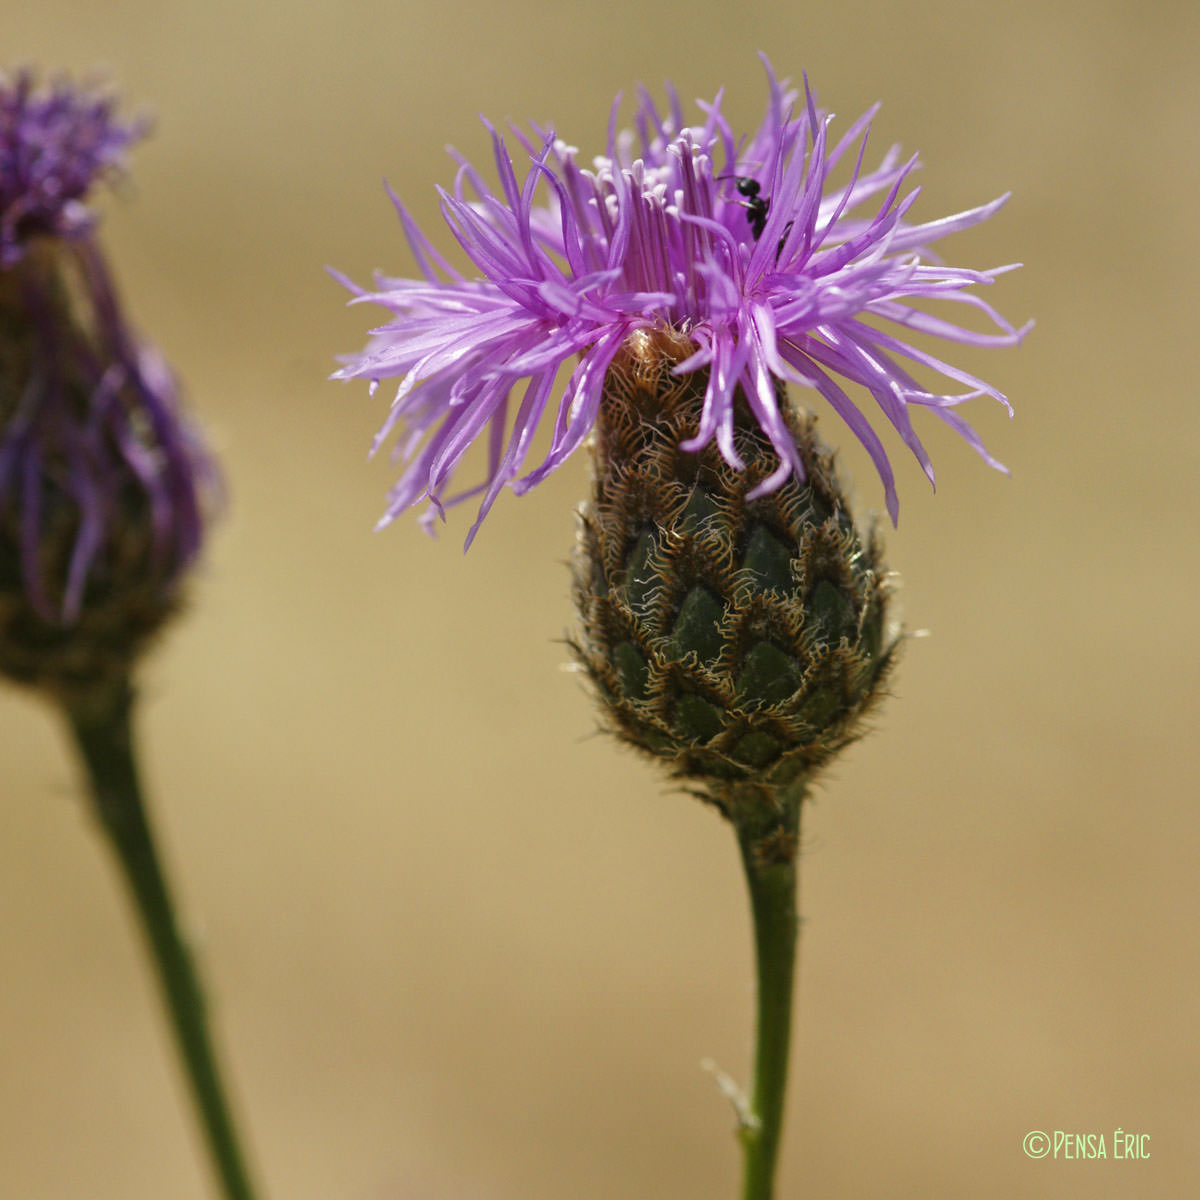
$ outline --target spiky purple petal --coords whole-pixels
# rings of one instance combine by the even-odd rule
[[[862,172],[873,108],[829,149],[830,117],[818,110],[807,82],[803,98],[775,79],[768,64],[768,110],[758,130],[739,144],[721,112],[721,96],[701,107],[704,123],[686,128],[674,93],[664,115],[642,89],[631,135],[610,124],[607,155],[583,168],[574,149],[546,130],[513,131],[529,164],[522,180],[502,135],[488,124],[500,190],[496,192],[461,155],[453,190],[440,192],[445,222],[479,274],[467,280],[441,258],[397,199],[396,206],[424,279],[380,279],[370,292],[348,284],[357,296],[392,313],[362,353],[347,358],[335,377],[399,380],[391,412],[375,444],[404,428],[397,450],[407,466],[391,497],[385,521],[424,499],[439,516],[456,500],[484,493],[468,544],[504,485],[521,494],[542,480],[580,445],[595,419],[606,367],[625,339],[637,329],[666,325],[687,334],[697,349],[675,372],[708,371],[708,383],[699,428],[682,446],[695,452],[715,438],[726,461],[740,470],[732,436],[735,397],[743,396],[780,457],[780,468],[756,490],[770,491],[803,468],[779,408],[777,380],[811,388],[824,398],[863,444],[879,472],[893,522],[899,513],[894,474],[883,444],[845,382],[864,392],[933,480],[933,467],[912,424],[911,411],[930,407],[992,465],[999,466],[953,407],[983,394],[1008,404],[1002,393],[907,340],[909,331],[966,346],[1012,345],[1024,335],[969,289],[991,283],[1011,266],[979,271],[945,267],[928,252],[929,244],[988,219],[1008,197],[922,225],[906,220],[920,189],[903,190],[918,162],[890,149],[875,171]],[[576,355],[580,356],[558,405],[549,453],[539,467],[523,470],[534,430],[549,406],[552,379]],[[486,434],[491,451],[483,485],[449,496],[449,483],[470,444]],[[912,306],[912,302],[947,301],[969,305],[1000,332],[978,332]],[[929,391],[899,365],[897,355],[969,391]],[[528,391],[509,425],[508,392],[524,379]],[[848,155],[853,163],[848,183],[831,185],[831,170]]]

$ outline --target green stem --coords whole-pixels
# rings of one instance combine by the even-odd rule
[[[771,1200],[781,1135],[787,1077],[798,922],[796,850],[803,786],[781,795],[780,806],[769,822],[743,822],[737,829],[751,903],[754,929],[757,977],[756,1040],[752,1089],[748,1111],[740,1132],[744,1150],[743,1200]]]
[[[206,1019],[204,998],[197,973],[177,921],[164,873],[160,864],[145,811],[138,776],[131,724],[133,693],[126,683],[87,706],[67,707],[66,714],[89,780],[95,811],[120,864],[155,965],[163,999],[190,1084],[195,1105],[226,1200],[255,1200],[222,1083]]]

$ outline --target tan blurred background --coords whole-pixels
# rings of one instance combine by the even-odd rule
[[[875,151],[898,139],[926,161],[917,215],[930,218],[1014,191],[998,219],[946,245],[955,263],[1027,262],[988,294],[1012,319],[1039,321],[1023,349],[954,353],[1012,395],[1017,419],[977,401],[972,415],[1013,479],[991,472],[949,434],[925,423],[941,486],[933,498],[912,460],[899,460],[903,524],[887,539],[908,625],[933,634],[910,645],[877,729],[830,771],[807,815],[799,1020],[780,1198],[1159,1198],[1200,1194],[1196,555],[1196,293],[1200,11],[1193,3],[861,3],[645,5],[435,4],[46,1],[6,7],[3,60],[80,71],[99,66],[157,123],[124,196],[107,204],[105,235],[130,311],[179,368],[225,462],[231,498],[186,617],[145,671],[144,740],[159,829],[202,942],[222,1037],[271,1200],[730,1200],[739,1171],[729,1108],[698,1065],[706,1055],[745,1078],[752,994],[747,918],[733,839],[719,821],[602,738],[558,638],[572,620],[565,565],[586,470],[581,457],[524,500],[505,497],[464,559],[465,511],[433,542],[410,521],[373,535],[391,469],[363,459],[387,401],[325,381],[336,353],[358,348],[370,321],[321,270],[413,269],[380,181],[385,174],[441,245],[433,184],[450,180],[449,141],[486,165],[487,139],[475,116],[546,120],[589,153],[600,149],[613,93],[673,78],[686,101],[725,86],[737,128],[758,119],[765,93],[756,48],[794,78],[805,68],[842,127],[879,98]],[[9,689],[0,698],[0,1190],[3,1200],[200,1200],[210,1194],[141,953],[110,863],[81,813],[76,776],[50,712]],[[1149,1161],[1030,1161],[1021,1150],[1028,1130],[1113,1131],[1149,1133]],[[882,507],[877,480],[859,455],[844,456],[864,505]]]

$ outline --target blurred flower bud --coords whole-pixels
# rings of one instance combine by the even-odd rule
[[[203,532],[202,495],[212,480],[212,469],[193,429],[180,418],[172,375],[156,351],[138,342],[125,323],[103,255],[92,237],[93,213],[84,203],[89,186],[116,163],[141,128],[115,122],[109,103],[61,84],[39,92],[26,72],[10,79],[0,75],[0,673],[69,701],[126,678],[137,655],[179,603],[181,574],[198,552]]]

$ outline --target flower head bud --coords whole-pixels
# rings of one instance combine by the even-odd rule
[[[198,551],[202,535],[202,495],[213,474],[195,433],[179,416],[173,378],[158,353],[136,340],[125,323],[104,258],[92,237],[93,218],[83,201],[97,174],[115,164],[138,129],[113,122],[109,105],[62,85],[41,94],[26,73],[0,83],[0,673],[71,701],[125,677],[139,652],[178,604],[180,575]]]
[[[804,472],[767,491],[781,460],[742,396],[735,401],[731,448],[743,466],[735,469],[714,442],[694,452],[681,447],[700,423],[707,382],[702,373],[672,373],[695,352],[689,338],[667,328],[633,333],[609,367],[594,438],[594,480],[591,501],[582,511],[575,567],[575,596],[582,626],[574,647],[600,698],[612,728],[625,742],[661,760],[675,777],[698,785],[723,810],[736,800],[740,784],[785,787],[808,775],[860,732],[863,715],[880,692],[897,644],[887,622],[887,592],[877,539],[856,531],[828,454],[819,446],[810,417],[796,415],[782,396],[779,404]]]
[[[550,128],[512,129],[511,142],[490,126],[497,186],[462,156],[453,186],[440,192],[443,217],[471,266],[465,273],[445,259],[393,196],[421,278],[378,277],[371,289],[343,280],[356,297],[391,314],[335,377],[396,381],[392,404],[374,447],[393,439],[403,467],[381,524],[423,502],[430,521],[466,499],[480,498],[468,545],[504,488],[527,494],[591,439],[596,451],[596,488],[583,520],[576,589],[584,626],[577,649],[622,736],[704,786],[728,813],[733,795],[796,785],[854,735],[893,658],[878,545],[856,531],[827,455],[786,397],[789,385],[844,423],[878,471],[888,516],[897,522],[899,501],[893,463],[879,431],[900,441],[933,484],[934,468],[917,429],[925,419],[944,422],[990,465],[1001,469],[958,408],[986,395],[1009,407],[1003,392],[927,349],[929,339],[973,347],[1016,345],[1025,335],[978,294],[1013,267],[952,267],[932,246],[992,217],[1007,197],[938,219],[915,219],[917,161],[891,147],[873,167],[866,157],[873,108],[839,134],[806,82],[802,93],[776,77],[764,58],[769,95],[761,124],[744,137],[735,132],[716,97],[689,123],[674,92],[664,112],[642,91],[632,133],[610,120],[606,153],[589,159]],[[463,487],[456,482],[466,454],[480,440],[488,446],[483,480]],[[546,457],[531,464],[538,428],[553,425]]]

